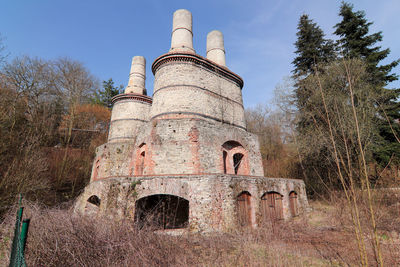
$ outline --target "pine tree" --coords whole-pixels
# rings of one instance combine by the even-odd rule
[[[118,87],[114,86],[114,82],[111,77],[108,81],[103,81],[103,90],[99,92],[97,92],[93,100],[94,104],[106,105],[104,106],[111,107],[112,105],[112,101],[111,101],[113,97],[121,93],[123,86],[121,85]]]
[[[292,64],[296,67],[293,71],[295,78],[302,76],[314,73],[316,66],[321,63],[325,63],[330,61],[335,58],[334,47],[333,41],[324,39],[324,34],[320,27],[310,19],[309,19],[308,15],[304,14],[300,18],[298,25],[297,40],[295,44],[297,57],[293,60]]]
[[[309,75],[314,74],[318,67],[331,61],[335,59],[335,48],[332,40],[328,40],[324,38],[324,34],[320,27],[309,18],[308,15],[304,14],[300,18],[298,25],[297,40],[295,44],[297,57],[292,62],[293,66],[294,64],[293,77],[295,80],[295,98],[294,100],[299,111],[299,120],[297,124],[297,128],[300,133],[307,131],[307,127],[313,123],[307,119],[306,113],[310,112],[309,108],[307,105],[308,100],[313,93],[309,91],[309,88],[304,86],[303,82]],[[319,72],[323,69],[318,68]]]
[[[400,137],[400,128],[399,124],[400,114],[400,104],[398,100],[400,95],[400,89],[387,89],[385,88],[389,83],[398,79],[397,75],[390,71],[399,64],[400,60],[394,61],[386,65],[379,65],[381,61],[389,55],[390,49],[381,50],[380,46],[375,45],[382,40],[382,32],[369,34],[369,28],[373,22],[368,22],[363,11],[353,11],[353,5],[343,2],[341,6],[339,15],[342,17],[342,21],[334,26],[336,29],[335,34],[340,37],[338,44],[340,47],[343,57],[350,58],[360,58],[367,64],[368,81],[375,89],[379,96],[376,100],[376,105],[380,107],[380,114],[376,117],[380,132],[381,140],[378,140],[374,150],[375,159],[382,164],[387,164],[392,157],[398,162],[400,161],[400,145],[396,137]]]

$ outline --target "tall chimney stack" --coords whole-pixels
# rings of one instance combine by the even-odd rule
[[[207,59],[208,59],[214,62],[219,65],[226,66],[225,55],[224,44],[223,35],[220,31],[216,30],[215,30],[208,33],[207,38],[207,48],[206,55]]]
[[[171,43],[171,47],[170,52],[196,52],[193,48],[193,43],[192,20],[192,15],[190,11],[184,9],[180,9],[175,11],[173,15],[173,25]]]
[[[130,72],[128,85],[125,90],[125,93],[129,93],[142,94],[146,95],[145,82],[145,78],[146,78],[145,74],[146,62],[145,58],[142,56],[136,56],[132,58],[132,63]]]

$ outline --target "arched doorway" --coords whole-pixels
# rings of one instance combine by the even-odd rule
[[[178,196],[165,194],[157,194],[141,198],[135,202],[135,221],[139,228],[148,227],[158,229],[171,229],[184,228],[188,226],[189,218],[189,201]]]
[[[238,222],[240,226],[250,226],[251,224],[251,195],[249,192],[245,191],[241,193],[240,193],[237,198],[237,208]]]
[[[290,208],[291,216],[294,217],[298,215],[298,206],[297,193],[295,191],[291,191],[289,194],[289,204]]]
[[[261,198],[261,211],[263,219],[264,222],[273,221],[283,219],[283,204],[282,202],[283,196],[277,192],[266,192]]]

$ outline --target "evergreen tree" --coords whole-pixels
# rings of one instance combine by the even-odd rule
[[[306,132],[308,126],[313,125],[306,113],[311,112],[307,103],[311,95],[313,94],[307,86],[304,86],[304,80],[310,75],[314,74],[317,69],[317,66],[321,66],[335,59],[335,48],[332,40],[328,40],[324,38],[324,34],[320,27],[309,18],[308,15],[304,14],[300,18],[298,25],[297,40],[295,44],[297,57],[292,62],[293,66],[294,64],[293,77],[295,80],[295,93],[294,100],[299,111],[299,119],[297,125],[297,130],[301,133]],[[318,70],[323,71],[320,67]]]
[[[383,164],[387,164],[392,156],[398,163],[400,160],[400,144],[396,138],[400,136],[400,128],[399,124],[400,114],[400,104],[398,100],[400,96],[400,89],[387,89],[385,88],[389,83],[398,79],[397,75],[391,72],[393,68],[399,64],[399,60],[394,61],[386,65],[379,65],[381,61],[389,55],[391,49],[386,49],[382,50],[380,46],[375,45],[382,40],[382,32],[369,34],[369,28],[373,22],[368,22],[363,11],[353,11],[353,5],[343,2],[341,6],[339,15],[342,17],[342,21],[335,26],[336,29],[335,34],[340,37],[338,43],[345,58],[360,58],[367,64],[368,81],[375,89],[377,93],[376,105],[380,107],[380,112],[376,119],[378,124],[381,138],[377,143],[374,150],[376,160]]]
[[[103,90],[99,92],[96,93],[94,98],[93,101],[95,104],[105,105],[105,106],[109,107],[113,106],[111,101],[113,97],[121,93],[123,86],[121,85],[118,87],[114,86],[114,82],[111,77],[108,81],[103,81]]]
[[[296,49],[295,53],[297,54],[296,58],[294,59],[292,63],[295,67],[293,71],[295,78],[302,76],[314,73],[316,66],[321,63],[325,63],[330,61],[335,58],[334,47],[333,41],[324,39],[324,34],[320,27],[310,19],[309,19],[308,15],[304,14],[300,18],[298,25],[297,40],[295,44]]]

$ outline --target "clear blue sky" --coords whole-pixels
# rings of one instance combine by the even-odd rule
[[[148,0],[142,1],[94,0],[0,0],[0,33],[5,39],[5,44],[10,55],[9,60],[16,56],[27,55],[50,59],[66,56],[80,61],[96,76],[101,80],[113,78],[117,85],[127,84],[131,58],[136,55],[145,56],[147,61],[147,77],[146,86],[151,96],[154,79],[150,69],[153,60],[169,50],[172,24],[172,14],[176,9],[185,8],[193,13],[194,47],[198,54],[205,56],[206,36],[209,31],[217,29],[224,33],[227,67],[244,78],[245,84],[243,91],[244,102],[246,107],[254,106],[259,103],[266,103],[272,99],[275,86],[282,81],[283,77],[290,75],[295,50],[293,44],[296,40],[297,23],[300,15],[306,13],[322,28],[328,37],[332,38],[333,27],[339,20],[338,16],[340,1],[328,0],[247,0],[206,0],[200,1]],[[364,10],[369,21],[374,21],[370,32],[383,31],[382,47],[391,49],[390,57],[386,62],[400,58],[400,0],[361,0],[352,2],[357,10]],[[400,87],[400,82],[395,82],[390,87]],[[396,67],[395,72],[400,74],[400,68]]]

